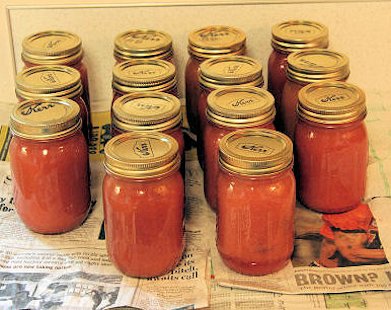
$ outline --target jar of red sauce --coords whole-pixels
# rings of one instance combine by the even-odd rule
[[[365,96],[362,90],[355,86],[344,82],[322,82],[308,85],[299,91],[298,122],[295,134],[295,145],[297,153],[298,191],[299,197],[304,205],[314,210],[324,213],[338,213],[351,210],[359,204],[364,196],[366,181],[366,172],[368,161],[368,138],[366,128],[363,121],[366,115]]]
[[[245,48],[246,36],[244,32],[234,27],[218,25],[204,27],[193,31],[188,35],[188,51],[190,56],[186,66],[185,75],[186,101],[187,118],[191,129],[193,132],[198,134],[199,128],[198,106],[199,80],[199,75],[198,73],[200,64],[207,59],[231,55],[245,55]]]
[[[90,116],[85,102],[82,97],[83,89],[79,72],[75,69],[71,67],[59,65],[47,65],[43,66],[38,66],[25,69],[17,74],[15,83],[16,85],[15,93],[20,102],[31,99],[61,97],[71,99],[79,105],[80,111],[80,115],[82,122],[82,131],[87,141],[89,141],[89,134],[91,127]]]
[[[117,63],[120,63],[128,60],[139,59],[159,59],[168,61],[173,63],[173,54],[172,39],[170,35],[164,32],[150,29],[133,29],[119,34],[115,39],[114,44],[114,57]]]
[[[88,165],[88,148],[84,137],[81,131],[81,120],[79,116],[79,107],[77,103],[71,100],[63,98],[44,98],[25,101],[16,106],[11,115],[10,126],[13,136],[10,145],[10,163],[14,189],[14,200],[17,213],[25,225],[34,232],[46,234],[64,233],[77,227],[86,219],[89,209],[90,199]]]
[[[210,207],[215,211],[217,207],[216,202],[218,166],[218,148],[220,140],[227,134],[238,129],[249,128],[264,128],[275,129],[273,123],[275,113],[274,98],[268,91],[254,87],[229,87],[212,91],[208,97],[207,116],[207,123],[205,127],[204,133],[207,138],[203,140],[205,165],[204,170],[204,187],[205,197]]]
[[[83,61],[83,57],[82,42],[79,36],[71,32],[55,30],[49,30],[35,33],[25,38],[22,43],[22,59],[26,68],[27,68],[39,65],[65,65],[70,66],[79,71],[84,91],[82,96],[87,106],[88,111],[90,112],[89,88],[87,68]]]
[[[237,272],[249,275],[262,275],[275,272],[283,268],[289,261],[293,251],[294,239],[295,178],[292,169],[293,156],[292,151],[292,143],[288,137],[277,131],[265,129],[245,129],[228,134],[221,141],[219,147],[219,172],[217,186],[217,204],[218,208],[217,221],[217,247],[223,261],[228,267]]]
[[[268,65],[268,89],[274,97],[277,112],[275,121],[277,128],[280,128],[280,108],[282,92],[286,79],[287,57],[290,53],[312,48],[328,48],[328,30],[326,26],[317,22],[304,20],[292,20],[277,24],[272,27],[272,38],[271,43],[273,50],[269,58]]]
[[[171,94],[178,97],[177,86],[176,71],[175,66],[171,63],[163,60],[155,59],[140,59],[138,60],[125,61],[114,66],[113,71],[113,80],[112,84],[113,90],[113,99],[112,103],[122,95],[135,92],[150,91],[159,91]]]
[[[317,82],[334,80],[339,81],[345,81],[348,77],[350,72],[349,67],[349,61],[346,55],[337,52],[324,49],[313,49],[290,54],[287,59],[288,64],[287,71],[287,80],[284,86],[280,109],[280,114],[282,122],[283,131],[293,140],[295,127],[297,122],[296,110],[298,98],[298,93],[301,88],[308,84]]]
[[[182,177],[178,171],[180,164],[180,157],[178,153],[178,145],[175,139],[162,133],[126,133],[114,137],[105,145],[105,159],[104,163],[106,172],[103,183],[103,197],[105,224],[106,242],[109,256],[114,265],[122,272],[128,276],[141,277],[150,277],[164,274],[175,268],[181,258],[184,247],[184,234],[183,216],[184,204],[184,189]]]

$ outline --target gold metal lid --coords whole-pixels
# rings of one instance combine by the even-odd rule
[[[276,113],[274,103],[274,97],[266,90],[255,87],[228,87],[226,88],[218,89],[211,92],[207,98],[207,118],[213,123],[224,126],[240,128],[263,125],[273,121]]]
[[[78,61],[82,56],[82,43],[80,37],[72,33],[64,31],[46,31],[35,33],[25,38],[22,43],[22,58],[23,60],[31,63],[40,65],[55,64],[69,64]]]
[[[349,75],[349,61],[346,55],[334,51],[323,49],[313,49],[292,53],[287,58],[288,65],[287,70],[287,78],[296,82],[305,84],[328,80],[345,80]]]
[[[255,86],[263,87],[264,81],[262,71],[262,65],[255,59],[245,56],[225,56],[217,58],[209,59],[200,64],[200,75],[199,80],[202,86],[214,89],[232,85]]]
[[[354,85],[344,82],[320,82],[307,85],[300,90],[298,95],[299,103],[297,108],[298,116],[306,120],[322,124],[343,124],[364,119],[366,115],[365,94],[361,89]]]
[[[141,59],[137,60],[131,60],[120,63],[114,66],[113,71],[113,81],[112,85],[114,89],[122,93],[127,93],[141,91],[166,91],[171,89],[176,86],[177,81],[176,78],[176,70],[174,65],[167,61],[156,59]]]
[[[172,55],[172,39],[170,35],[164,32],[160,31],[145,29],[133,29],[120,34],[115,38],[114,45],[114,56],[125,61],[127,60],[143,58],[165,59]]]
[[[212,26],[208,26],[194,31],[189,34],[188,41],[188,50],[189,54],[197,58],[204,59],[216,57],[223,55],[242,55],[245,51],[246,36],[244,32],[236,28],[231,27],[229,26],[216,25]]]
[[[123,177],[141,179],[161,176],[174,170],[179,168],[180,162],[180,156],[178,152],[178,144],[175,139],[165,134],[156,132],[145,133],[134,132],[130,133],[125,133],[114,137],[105,145],[105,156],[104,165],[106,170],[111,173],[118,176]]]
[[[291,140],[285,135],[277,131],[266,129],[243,129],[231,133],[224,136],[219,145],[219,162],[222,168],[235,173],[253,176],[274,174],[291,167],[293,160],[293,146]]]
[[[82,87],[80,73],[75,69],[71,67],[59,65],[54,65],[48,66],[37,66],[26,69],[17,74],[16,79],[16,94],[23,99],[30,99],[50,97],[59,97],[72,98],[81,94],[82,92]]]
[[[115,101],[112,108],[112,125],[122,131],[164,131],[173,128],[181,123],[182,118],[181,111],[181,105],[179,99],[172,95],[160,92],[140,92],[136,93],[133,93],[122,96]]]
[[[52,98],[43,98],[24,101],[16,106],[13,111],[10,118],[10,127],[14,135],[27,139],[38,140],[44,140],[60,138],[72,134],[81,127],[81,120],[79,115],[80,109],[77,103],[72,100],[63,98],[54,97]]]
[[[271,43],[272,47],[280,52],[289,53],[312,48],[328,48],[328,30],[326,26],[318,22],[303,20],[293,20],[280,23],[272,27],[272,39]]]

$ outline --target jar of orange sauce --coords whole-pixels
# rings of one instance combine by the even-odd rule
[[[173,54],[172,39],[170,35],[164,32],[150,29],[133,29],[119,34],[115,39],[114,44],[114,57],[117,63],[120,63],[128,60],[139,59],[159,59],[168,61],[173,63]]]
[[[286,76],[287,58],[289,54],[306,49],[317,48],[328,48],[328,31],[327,27],[320,23],[312,21],[302,20],[292,20],[277,24],[272,27],[272,38],[271,43],[273,50],[269,58],[268,65],[268,91],[271,92],[275,99],[275,103],[277,112],[275,121],[277,128],[281,128],[280,111],[281,98],[284,85],[286,81]]]
[[[204,190],[206,199],[210,207],[214,210],[217,208],[216,203],[217,181],[218,169],[218,146],[221,139],[227,134],[238,129],[249,128],[264,128],[275,129],[273,123],[275,113],[274,98],[268,91],[254,87],[229,87],[212,91],[207,98],[208,102],[206,115],[207,121],[204,132],[206,138],[203,140],[204,146],[205,169],[204,170]]]
[[[178,171],[180,164],[180,157],[178,153],[178,145],[175,139],[162,133],[126,133],[114,137],[105,145],[105,159],[104,164],[106,171],[103,183],[103,199],[107,250],[110,258],[113,263],[120,271],[129,276],[138,277],[149,277],[162,275],[175,268],[181,258],[184,247],[184,227],[183,223],[184,199],[184,189],[182,177]]]
[[[233,270],[240,273],[250,275],[262,275],[275,272],[283,268],[289,261],[293,251],[294,239],[295,178],[292,169],[293,156],[292,151],[292,143],[288,137],[283,134],[273,130],[263,129],[246,129],[230,133],[221,140],[219,147],[219,172],[217,186],[217,204],[218,208],[217,221],[217,248],[224,263]]]
[[[159,91],[168,93],[178,97],[176,71],[175,66],[171,63],[163,60],[155,59],[139,59],[135,60],[125,61],[114,66],[113,71],[113,79],[112,83],[113,91],[113,98],[112,103],[122,95],[135,92],[150,91]]]
[[[368,162],[368,139],[366,127],[363,121],[366,115],[365,95],[362,90],[355,86],[344,82],[321,82],[308,85],[299,91],[298,120],[295,136],[295,144],[297,152],[298,192],[299,197],[303,204],[309,208],[324,213],[338,213],[351,210],[357,206],[364,197],[366,181],[366,170]]]
[[[245,55],[245,48],[246,36],[244,32],[234,27],[218,25],[204,27],[193,31],[188,35],[188,51],[190,56],[186,66],[185,73],[186,103],[187,118],[191,129],[194,133],[198,134],[199,128],[198,106],[199,86],[199,65],[205,60],[218,57],[232,55]]]
[[[89,184],[88,149],[85,139],[81,131],[81,122],[78,103],[64,98],[44,98],[25,101],[16,106],[11,115],[10,126],[13,135],[10,145],[10,165],[14,188],[14,194],[16,211],[23,222],[28,228],[37,233],[48,234],[64,233],[78,227],[86,218],[89,210],[90,196]]]
[[[287,80],[284,86],[280,108],[283,131],[293,140],[295,127],[297,122],[296,110],[299,90],[306,85],[316,82],[335,80],[336,81],[345,81],[348,77],[350,72],[349,67],[349,60],[344,54],[326,49],[313,49],[290,54],[287,59],[288,64],[287,71]]]
[[[82,131],[87,141],[89,141],[89,134],[91,131],[91,124],[87,106],[82,97],[83,91],[80,74],[77,70],[71,67],[59,65],[47,65],[43,66],[38,66],[25,69],[17,74],[15,82],[16,86],[15,91],[19,102],[30,99],[61,97],[71,99],[79,105],[80,111],[80,115],[82,122]]]
[[[25,65],[25,68],[27,68],[39,65],[63,65],[70,66],[79,71],[84,92],[82,96],[87,106],[89,115],[91,111],[90,106],[89,86],[87,68],[83,60],[83,55],[82,42],[79,36],[73,33],[67,31],[51,30],[34,33],[28,36],[22,41],[22,59]]]

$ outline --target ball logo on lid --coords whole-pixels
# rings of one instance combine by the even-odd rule
[[[149,139],[140,139],[135,143],[134,150],[135,154],[141,158],[154,158],[154,155],[151,143],[150,143]]]
[[[237,147],[240,151],[241,150],[252,152],[265,155],[269,155],[273,153],[274,149],[270,147],[253,143],[241,143],[237,145]]]
[[[45,72],[41,74],[40,79],[43,83],[50,85],[54,85],[62,83],[58,77],[55,72]]]
[[[141,44],[145,42],[157,42],[161,41],[161,39],[158,34],[152,33],[130,33],[126,38],[126,43],[131,44]]]
[[[55,107],[55,104],[51,103],[39,102],[40,103],[35,103],[27,106],[26,108],[21,111],[21,114],[26,116],[29,115],[33,113],[38,113],[49,109]]]
[[[208,30],[199,34],[201,40],[206,41],[217,41],[221,39],[222,38],[229,36],[231,34],[227,31],[223,30],[218,30],[210,29],[212,30]]]
[[[341,101],[349,100],[350,98],[351,97],[346,94],[342,93],[338,93],[334,94],[328,94],[324,96],[317,98],[317,101],[320,103],[330,103],[334,102]]]
[[[51,39],[53,40],[49,40],[46,44],[45,47],[49,49],[53,49],[58,48],[58,47],[62,41],[61,39]]]
[[[162,106],[158,104],[143,102],[139,102],[134,106],[139,110],[150,110],[148,111],[154,110],[154,111],[158,110],[162,108]]]
[[[296,27],[298,28],[289,27],[291,28],[286,28],[286,32],[293,35],[299,35],[301,36],[310,35],[316,32],[315,31],[313,28],[304,27],[306,28],[300,27]]]
[[[308,59],[302,58],[301,59],[300,57],[299,62],[309,67],[318,68],[320,68],[325,67]]]
[[[236,99],[229,103],[230,106],[235,107],[247,106],[256,102],[257,101],[250,97],[246,98],[244,98]]]

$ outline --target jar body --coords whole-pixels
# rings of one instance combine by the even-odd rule
[[[205,197],[209,205],[214,211],[218,211],[217,208],[217,183],[219,168],[218,157],[219,159],[219,144],[222,138],[227,134],[233,131],[237,130],[237,128],[219,126],[208,121],[205,127],[204,133],[206,138],[208,139],[204,139],[204,155],[203,157],[205,161],[204,174],[204,189]],[[253,127],[250,126],[246,128],[262,128],[275,129],[274,124],[270,122],[259,126]]]
[[[297,159],[298,189],[299,199],[308,207],[314,210],[325,213],[339,213],[354,209],[361,201],[365,194],[366,172],[368,161],[368,138],[365,124],[361,121],[343,125],[325,126],[299,119],[296,130],[295,139]]]
[[[111,260],[120,271],[129,276],[144,277],[158,276],[166,273],[175,268],[181,258],[184,247],[183,230],[184,190],[182,178],[177,170],[175,172],[163,177],[141,180],[134,180],[106,174],[103,183],[103,197],[105,221],[106,243],[109,256]]]
[[[249,275],[263,275],[278,271],[288,263],[293,251],[294,239],[295,179],[292,170],[289,168],[272,176],[247,177],[230,173],[221,168],[218,175],[217,194],[218,215],[217,220],[217,248],[225,264],[234,271]]]
[[[87,216],[90,202],[88,152],[86,141],[80,130],[78,132],[64,138],[42,141],[29,140],[14,136],[10,144],[10,160],[14,189],[15,206],[18,214],[26,226],[33,231],[45,234],[51,234],[67,232],[79,226]]]
[[[192,132],[198,134],[199,130],[198,102],[198,98],[200,90],[199,82],[198,77],[199,79],[199,68],[202,61],[190,56],[187,63],[185,71],[185,87],[186,105],[187,117],[190,128]]]

